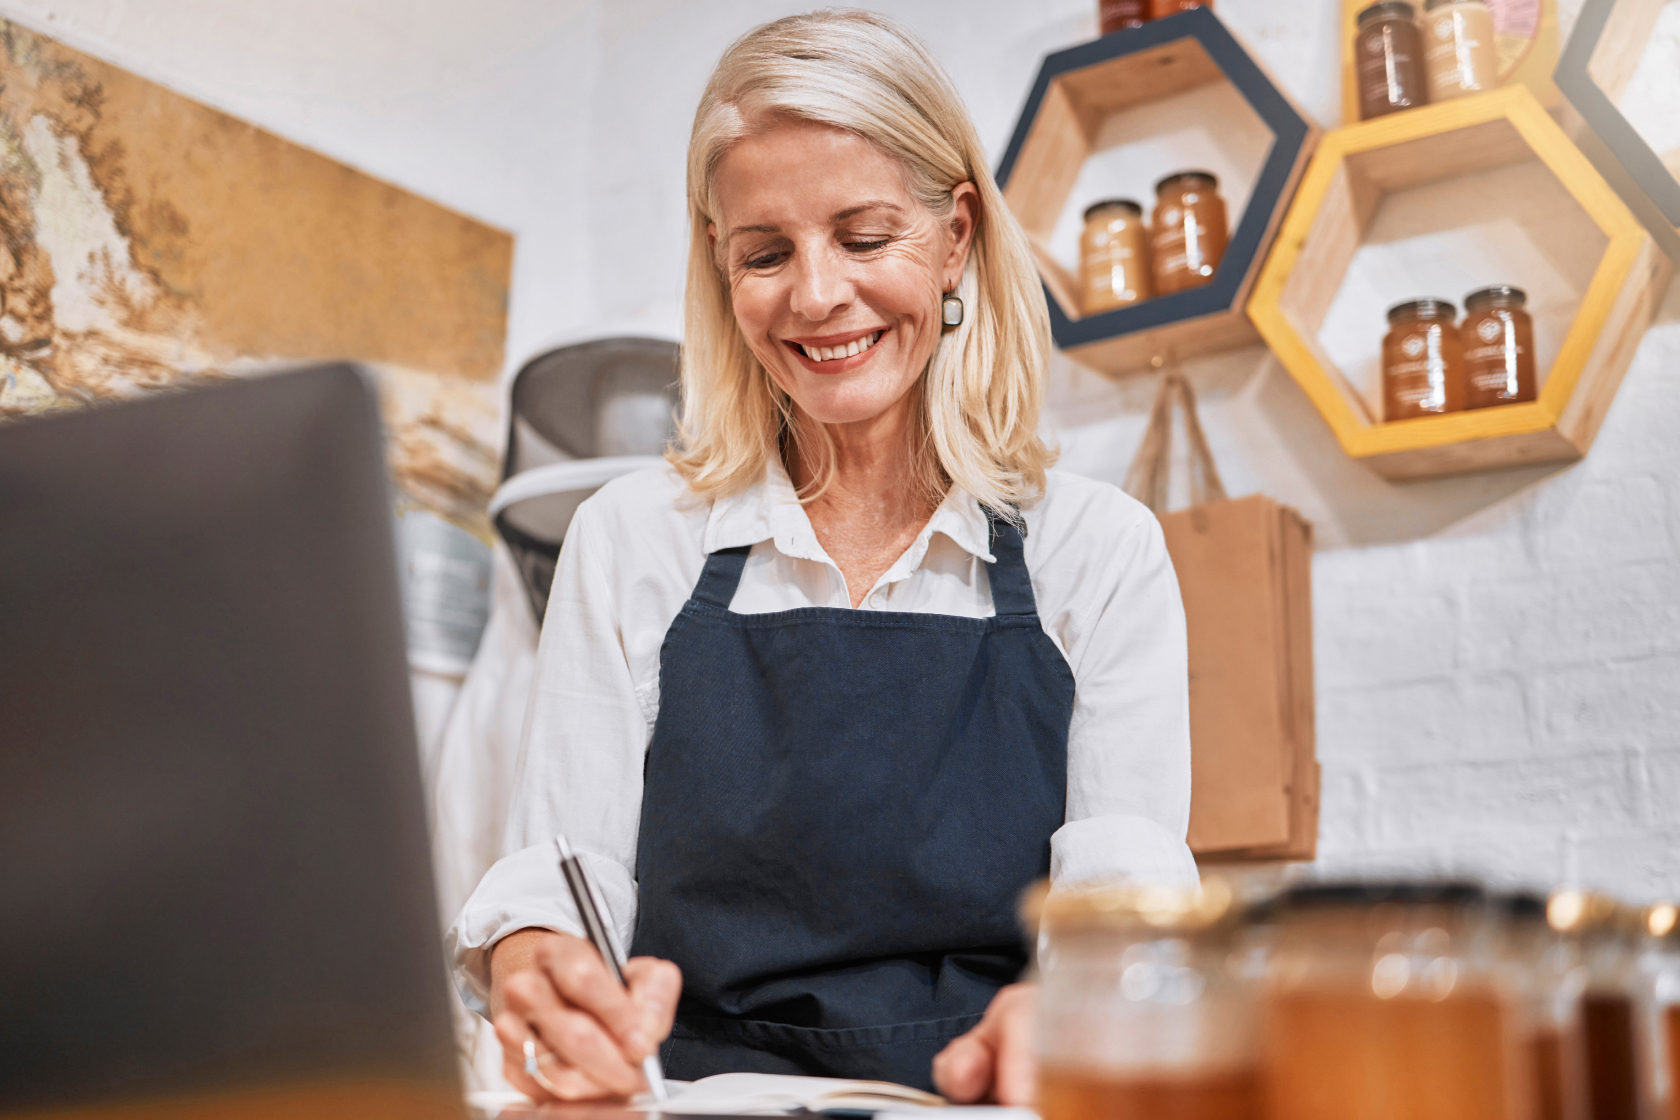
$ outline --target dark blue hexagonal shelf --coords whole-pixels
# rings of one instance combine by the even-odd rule
[[[1187,358],[1260,342],[1244,310],[1250,288],[1317,139],[1318,130],[1285,95],[1210,9],[1197,8],[1049,55],[1042,66],[996,174],[1006,200],[1027,233],[1043,276],[1055,343],[1081,363],[1114,376],[1146,369],[1157,353]],[[1082,209],[1102,197],[1129,196],[1151,209],[1155,181],[1179,170],[1211,170],[1219,177],[1231,224],[1228,248],[1212,280],[1203,286],[1087,316],[1080,313],[1077,256]]]

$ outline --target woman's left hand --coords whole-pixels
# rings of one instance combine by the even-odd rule
[[[953,1040],[934,1058],[933,1073],[936,1088],[953,1103],[964,1104],[987,1101],[1010,1106],[1032,1106],[1037,1074],[1034,1034],[1037,985],[1019,982],[999,990],[976,1028]]]

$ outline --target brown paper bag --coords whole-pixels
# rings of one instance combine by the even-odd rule
[[[1202,860],[1313,859],[1316,853],[1319,776],[1315,755],[1310,581],[1313,529],[1297,512],[1260,495],[1228,501],[1197,417],[1193,390],[1175,367],[1163,372],[1145,438],[1127,476],[1125,488],[1159,516],[1182,593],[1188,629],[1192,758],[1192,805],[1188,839],[1193,852]],[[1191,507],[1180,512],[1165,513],[1175,400],[1182,408],[1190,452]]]

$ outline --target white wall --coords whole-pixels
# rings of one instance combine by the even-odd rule
[[[0,14],[393,183],[517,234],[508,355],[517,361],[562,331],[594,321],[596,305],[589,244],[578,209],[588,181],[592,97],[599,58],[599,4],[586,0],[478,0],[470,6],[431,0],[295,0],[282,4],[202,0],[4,0]]]
[[[1479,872],[1504,881],[1578,880],[1643,898],[1680,891],[1680,691],[1680,393],[1680,296],[1672,296],[1641,348],[1593,452],[1583,464],[1403,485],[1386,483],[1345,458],[1301,393],[1261,349],[1193,366],[1217,454],[1234,495],[1260,490],[1296,505],[1317,523],[1323,548],[1314,563],[1320,755],[1325,771],[1322,863],[1329,869],[1425,869]],[[0,12],[519,235],[509,354],[514,361],[580,324],[632,317],[675,327],[684,253],[682,153],[695,101],[712,61],[735,34],[800,5],[763,0],[486,0],[467,6],[351,0],[231,5],[222,0],[3,0]],[[996,159],[1043,53],[1094,35],[1094,0],[876,0],[927,40],[952,71]],[[1337,108],[1336,0],[1218,0],[1221,13],[1308,111],[1333,124]],[[1053,411],[1068,467],[1117,480],[1137,443],[1148,387],[1114,386],[1058,362]]]

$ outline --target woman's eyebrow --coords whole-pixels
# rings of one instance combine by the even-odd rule
[[[876,199],[866,201],[854,206],[838,211],[831,216],[831,221],[840,222],[872,209],[886,209],[900,214],[903,210],[892,201]]]
[[[830,222],[841,222],[873,209],[883,209],[902,214],[902,208],[888,200],[877,199],[866,201],[836,212],[831,217]],[[751,233],[781,233],[782,227],[772,224],[756,224],[752,225],[732,227],[728,236],[732,238],[737,235]]]

